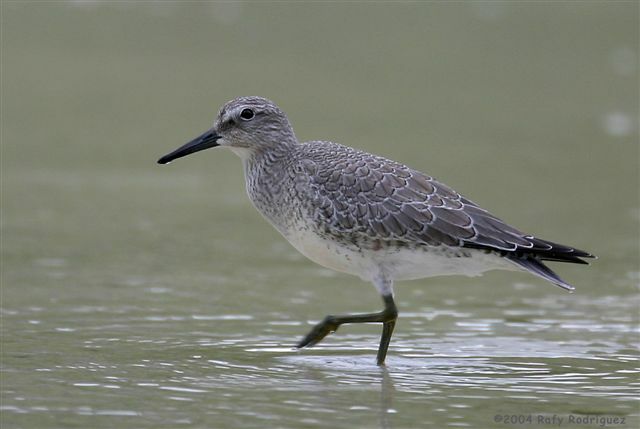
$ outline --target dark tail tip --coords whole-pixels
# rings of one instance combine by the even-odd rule
[[[566,282],[562,279],[553,271],[537,258],[530,256],[523,256],[509,255],[505,258],[523,269],[560,287],[570,292],[574,292],[575,287]]]

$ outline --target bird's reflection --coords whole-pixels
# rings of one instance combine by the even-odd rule
[[[393,427],[390,417],[394,410],[393,405],[393,401],[395,393],[395,388],[393,380],[387,368],[384,366],[380,368],[380,391],[379,414],[380,428],[385,429],[389,429]]]
[[[369,356],[350,360],[343,357],[336,361],[323,357],[317,360],[307,356],[286,359],[290,362],[296,360],[296,366],[299,370],[298,378],[304,385],[304,390],[317,392],[323,390],[321,386],[327,383],[331,384],[331,392],[336,386],[336,380],[355,377],[359,380],[359,385],[368,386],[366,390],[371,393],[370,401],[363,404],[359,401],[354,404],[360,407],[364,406],[372,411],[377,411],[380,429],[393,429],[393,415],[397,413],[394,404],[396,390],[393,377],[386,366],[374,366],[371,362]],[[338,404],[335,395],[314,395],[314,409],[334,410],[344,407],[344,397],[340,395],[341,399]],[[314,364],[314,366],[301,366],[301,363]],[[347,365],[351,371],[345,371]],[[351,382],[346,386],[352,386]],[[359,370],[353,372],[354,368]]]

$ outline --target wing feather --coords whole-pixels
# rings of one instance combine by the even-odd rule
[[[489,250],[515,256],[526,255],[546,260],[585,263],[581,258],[593,256],[586,252],[533,237],[522,232],[499,219],[447,186],[426,175],[401,164],[351,148],[328,142],[311,142],[304,144],[308,149],[305,165],[313,164],[313,168],[307,168],[306,182],[307,186],[306,195],[310,196],[312,215],[318,223],[338,234],[349,234],[362,237],[436,245],[457,246]],[[335,150],[314,150],[314,144],[329,145]]]

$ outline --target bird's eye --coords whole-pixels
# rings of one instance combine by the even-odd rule
[[[253,111],[253,110],[247,108],[242,110],[240,116],[243,120],[249,120],[253,119],[255,115]]]

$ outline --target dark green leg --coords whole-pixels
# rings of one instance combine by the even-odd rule
[[[384,365],[386,355],[398,315],[397,309],[392,295],[386,295],[382,297],[386,307],[380,312],[350,315],[328,315],[310,331],[308,335],[298,343],[297,348],[313,346],[323,339],[328,334],[336,331],[340,325],[350,323],[383,323],[383,329],[379,349],[377,355],[377,365]]]

